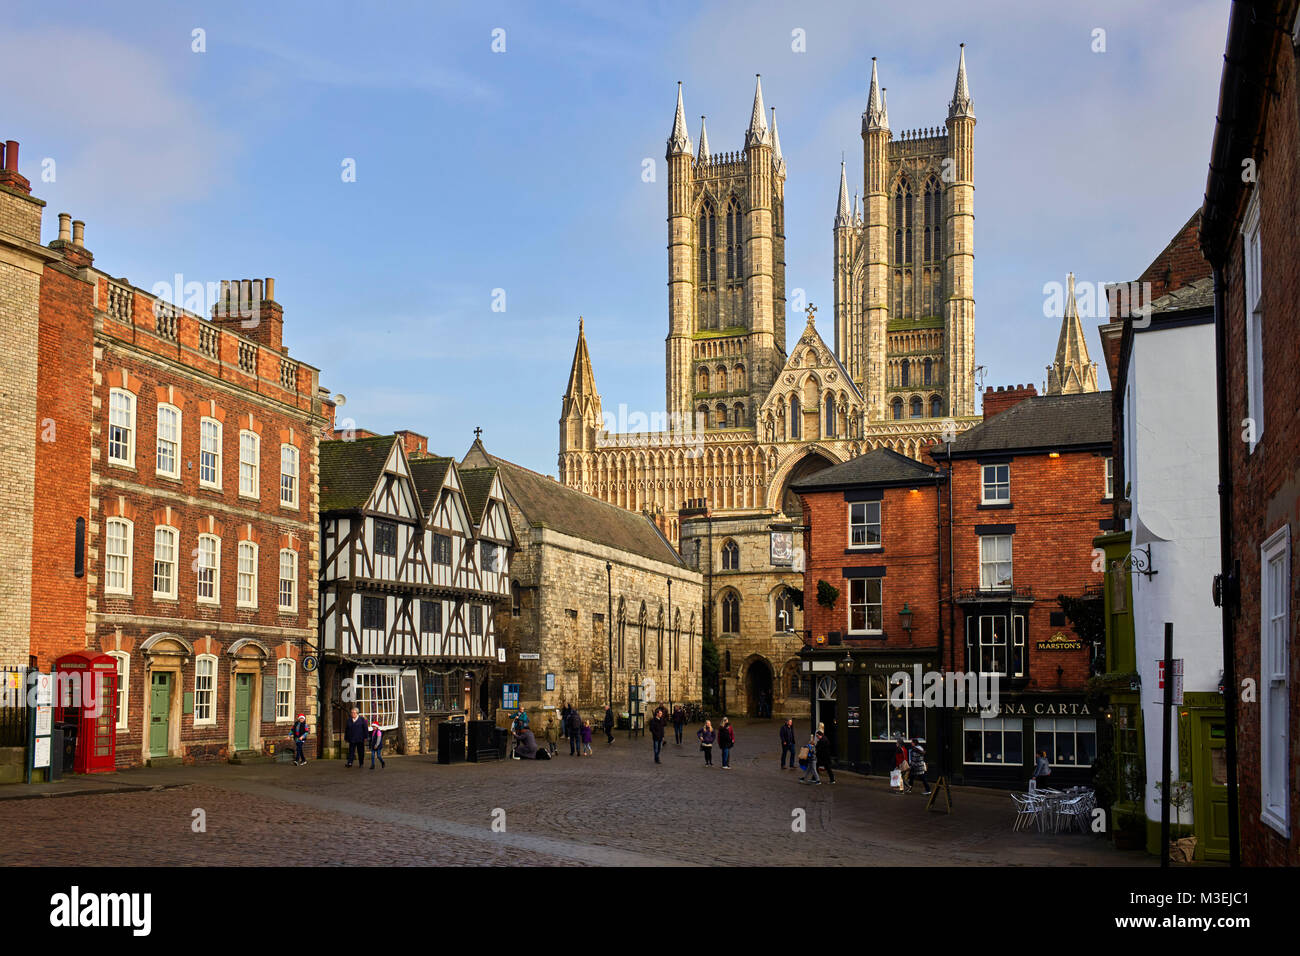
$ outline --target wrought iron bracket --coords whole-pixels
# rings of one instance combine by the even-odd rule
[[[1122,569],[1143,574],[1149,579],[1159,572],[1153,568],[1153,565],[1149,543],[1147,546],[1131,551],[1121,559],[1114,561],[1111,568],[1117,570]]]

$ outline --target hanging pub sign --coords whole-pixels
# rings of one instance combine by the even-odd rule
[[[770,535],[770,552],[772,566],[789,567],[793,564],[794,552],[794,536],[792,531],[772,531]]]
[[[1070,651],[1082,649],[1083,643],[1076,637],[1067,636],[1064,632],[1057,632],[1050,639],[1036,642],[1036,648],[1040,651]]]

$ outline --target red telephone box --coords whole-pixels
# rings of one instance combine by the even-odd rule
[[[81,651],[64,655],[55,662],[55,672],[64,675],[80,674],[79,682],[64,677],[56,682],[55,721],[72,724],[71,733],[75,739],[73,771],[77,773],[110,772],[115,769],[116,721],[118,702],[117,663],[111,656],[90,651]],[[90,701],[98,702],[97,715],[84,705]],[[53,759],[61,759],[61,755],[53,755]]]

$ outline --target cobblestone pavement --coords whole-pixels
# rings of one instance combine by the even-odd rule
[[[835,785],[802,786],[796,772],[778,770],[777,723],[739,721],[732,770],[705,767],[696,745],[667,743],[662,765],[653,764],[649,738],[596,744],[593,758],[571,758],[564,747],[553,762],[507,761],[440,766],[430,757],[389,757],[386,770],[346,769],[341,761],[313,761],[305,767],[271,763],[128,771],[101,778],[104,786],[159,788],[48,799],[0,799],[0,864],[103,865],[603,865],[638,864],[761,865],[1152,865],[1143,852],[1118,852],[1099,836],[1012,832],[1012,804],[1005,793],[964,787],[954,791],[954,813],[925,812],[923,796],[891,794],[883,779],[839,772]],[[194,809],[206,811],[206,833],[192,832]],[[795,811],[804,811],[806,832],[794,832]],[[506,832],[491,828],[502,810]]]

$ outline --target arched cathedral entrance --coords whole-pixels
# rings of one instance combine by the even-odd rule
[[[809,452],[790,469],[782,485],[780,504],[782,512],[789,518],[796,520],[802,518],[802,508],[799,496],[790,491],[792,485],[835,464],[834,462],[819,452]]]
[[[772,667],[766,659],[756,656],[749,661],[745,679],[746,695],[746,715],[750,717],[762,718],[771,716],[772,708],[774,684]]]

